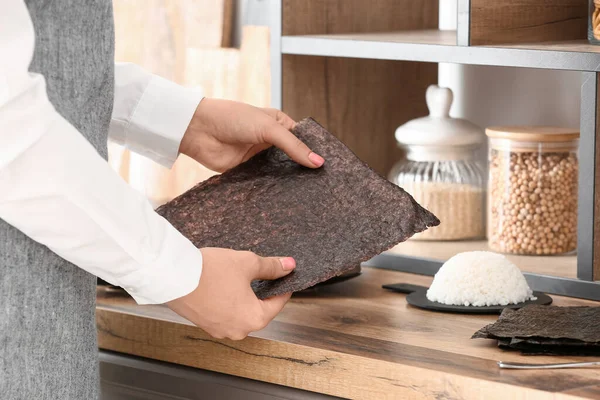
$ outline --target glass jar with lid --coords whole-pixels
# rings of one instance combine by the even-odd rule
[[[398,145],[406,150],[406,159],[397,163],[392,169],[388,179],[401,187],[414,197],[417,202],[435,214],[441,221],[440,225],[413,236],[414,240],[461,240],[481,238],[485,237],[485,183],[484,174],[476,159],[477,151],[486,138],[481,128],[464,119],[450,118],[449,113],[453,98],[451,89],[432,85],[427,89],[426,99],[430,114],[426,117],[411,120],[397,129],[395,135]]]
[[[578,160],[577,155],[579,132],[574,129],[532,126],[513,126],[511,127],[491,127],[486,129],[486,133],[489,138],[489,189],[488,212],[488,238],[490,248],[495,251],[507,253],[533,255],[549,255],[566,253],[576,250],[577,241]]]

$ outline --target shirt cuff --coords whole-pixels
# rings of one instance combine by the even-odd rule
[[[116,102],[115,108],[123,108],[126,110],[114,110],[111,125],[111,137],[122,143],[129,149],[153,160],[168,168],[172,166],[179,154],[180,143],[199,104],[203,97],[201,89],[197,88],[186,88],[159,76],[147,74],[151,76],[137,103],[128,101]],[[121,90],[121,96],[136,98],[135,93],[143,81],[140,77],[139,81],[134,79],[130,86],[123,85],[128,81],[120,82],[125,88]],[[126,113],[127,108],[132,111]],[[114,115],[125,114],[120,117]]]
[[[168,225],[160,253],[156,260],[150,264],[146,264],[143,268],[120,278],[118,284],[129,293],[138,304],[162,304],[189,294],[197,288],[202,272],[202,266],[203,260],[201,251],[169,224],[164,222]]]

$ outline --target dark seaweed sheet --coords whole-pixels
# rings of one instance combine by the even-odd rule
[[[327,161],[321,169],[310,169],[299,165],[291,160],[280,150],[273,148],[263,151],[241,165],[201,183],[175,199],[157,209],[158,213],[163,216],[198,247],[218,247],[252,251],[263,256],[293,256],[298,266],[293,273],[276,281],[253,281],[253,288],[259,298],[265,298],[284,293],[302,290],[353,269],[361,263],[426,229],[439,224],[439,220],[431,213],[423,208],[405,191],[381,177],[360,160],[343,144],[310,117],[298,123],[293,133]]]
[[[519,337],[515,337],[510,339],[510,346],[517,348],[521,346],[554,346],[558,345],[566,347],[600,347],[600,342],[586,342],[578,340],[570,339],[557,339],[534,337],[521,338]]]
[[[534,305],[517,310],[504,310],[497,322],[484,327],[474,334],[472,338],[480,338],[497,339],[499,348],[518,350],[527,355],[570,355],[574,356],[595,355],[600,355],[600,307],[560,307],[538,306]]]
[[[584,342],[600,342],[600,307],[564,307],[531,305],[515,311],[505,309],[499,318],[498,321],[481,329],[473,337],[511,338],[515,337],[522,338],[533,337],[551,339],[565,339],[578,340]]]
[[[596,343],[580,342],[565,342],[561,340],[556,340],[552,339],[548,341],[531,341],[528,339],[517,339],[519,338],[510,340],[509,348],[512,349],[521,351],[521,353],[529,355],[561,355],[584,356],[595,356],[600,355],[600,345]]]

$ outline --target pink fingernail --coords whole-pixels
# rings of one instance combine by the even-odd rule
[[[293,257],[287,257],[285,258],[281,258],[280,261],[282,265],[283,270],[287,271],[295,269],[296,263]]]
[[[325,161],[321,156],[313,152],[311,152],[308,156],[309,160],[316,166],[319,167],[323,165]]]

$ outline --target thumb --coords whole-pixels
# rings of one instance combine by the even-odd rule
[[[291,297],[291,293],[286,293],[288,294],[284,294],[266,299],[261,301],[261,305],[263,310],[264,319],[267,321],[271,321],[284,307],[287,302]]]
[[[304,166],[311,168],[316,168],[321,167],[324,163],[324,159],[319,155],[311,151],[311,149],[287,129],[275,122],[269,125],[264,135],[264,140],[268,143],[273,145],[285,152],[292,160]]]
[[[287,275],[295,268],[296,264],[294,259],[290,257],[281,258],[273,257],[259,257],[258,267],[252,279],[263,279],[272,280],[280,278]]]

